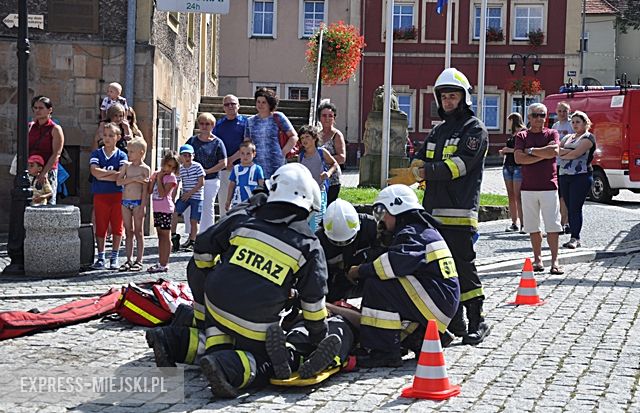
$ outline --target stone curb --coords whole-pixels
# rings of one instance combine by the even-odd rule
[[[620,256],[628,255],[634,253],[640,252],[640,246],[617,250],[614,251],[601,249],[591,249],[563,254],[560,254],[559,260],[562,265],[581,263]],[[506,260],[498,258],[492,262],[486,263],[477,266],[478,272],[482,274],[498,272],[505,272],[521,270],[526,257]],[[551,263],[551,259],[550,255],[543,255],[543,264],[548,268]]]

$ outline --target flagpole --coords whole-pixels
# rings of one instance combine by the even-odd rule
[[[486,24],[487,0],[482,0],[481,4],[480,25],[479,53],[478,66],[478,84],[477,105],[476,116],[484,122],[483,114],[484,98],[485,69],[486,51]]]
[[[384,85],[384,92],[382,118],[381,161],[381,177],[380,188],[385,188],[387,184],[389,164],[390,121],[390,116],[392,73],[393,47],[393,8],[394,0],[387,0],[386,16],[385,47]]]
[[[445,2],[447,11],[446,18],[446,27],[445,60],[445,69],[451,67],[451,55],[452,33],[452,8],[451,4],[452,0],[449,2]]]

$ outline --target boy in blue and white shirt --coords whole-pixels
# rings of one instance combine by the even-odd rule
[[[187,144],[180,146],[180,156],[182,163],[179,169],[179,179],[182,183],[182,190],[179,198],[175,204],[175,208],[172,219],[172,239],[176,238],[177,217],[183,214],[186,209],[190,206],[190,216],[191,230],[189,236],[189,240],[181,246],[186,249],[192,248],[198,232],[198,224],[201,218],[204,191],[203,191],[205,172],[201,164],[192,160],[195,151],[192,145]]]
[[[253,163],[256,153],[256,146],[250,141],[241,142],[239,149],[240,159],[240,164],[235,164],[229,177],[229,186],[227,200],[225,207],[227,211],[233,206],[241,202],[247,201],[251,195],[252,191],[258,186],[264,186],[264,175],[262,167]]]

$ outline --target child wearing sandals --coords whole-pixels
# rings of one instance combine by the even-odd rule
[[[152,176],[148,186],[148,190],[152,197],[154,225],[157,230],[158,240],[158,247],[159,261],[153,266],[148,268],[148,273],[155,273],[166,272],[171,251],[171,241],[170,236],[172,217],[175,207],[173,196],[174,191],[177,186],[177,175],[180,166],[178,155],[173,151],[166,154],[163,158],[161,164],[161,169],[155,172]]]
[[[150,174],[150,167],[143,162],[147,147],[146,142],[140,138],[133,138],[128,145],[128,153],[129,161],[120,170],[116,183],[124,187],[121,204],[123,221],[126,234],[125,242],[127,261],[118,270],[122,272],[129,271],[139,272],[143,269],[142,261],[144,254],[144,242],[143,225],[147,200],[147,186]],[[137,245],[137,253],[135,263],[133,259],[134,237]]]

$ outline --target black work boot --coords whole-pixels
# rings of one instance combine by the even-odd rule
[[[279,324],[273,324],[267,329],[265,347],[273,368],[275,379],[288,379],[291,375],[291,368],[289,364],[290,359],[289,355],[290,353],[286,346],[286,337],[283,330]]]
[[[176,327],[194,327],[194,311],[192,306],[185,304],[180,304],[175,311],[170,325]]]
[[[464,308],[462,303],[460,303],[458,308],[454,316],[451,320],[448,327],[447,326],[447,330],[452,333],[457,337],[462,337],[466,336],[468,332],[466,323],[463,316],[463,312]],[[468,312],[467,315],[469,317]]]
[[[180,234],[172,234],[171,237],[172,248],[172,252],[178,252],[180,248],[180,238],[181,238]]]
[[[154,352],[156,364],[159,367],[176,367],[176,363],[170,355],[167,341],[163,327],[157,327],[146,331],[145,335],[149,348],[152,348]]]
[[[357,356],[357,360],[356,363],[357,367],[369,368],[380,367],[400,367],[403,363],[400,350],[393,352],[385,352],[377,350],[371,350],[366,354],[361,356]]]
[[[440,339],[441,347],[444,348],[448,347],[455,339],[455,338],[454,334],[453,334],[447,330],[443,332],[439,333]],[[420,353],[415,353],[418,354]]]
[[[469,321],[468,334],[463,337],[463,344],[468,345],[476,345],[482,342],[488,335],[490,331],[490,327],[484,320],[484,316],[482,312],[483,304],[483,300],[475,300],[465,304]]]
[[[225,398],[236,398],[239,394],[239,390],[234,387],[228,380],[225,374],[214,355],[209,354],[202,357],[200,364],[203,374],[207,379],[211,388],[211,390],[214,396]]]
[[[309,378],[314,376],[321,372],[331,365],[340,350],[342,342],[339,336],[335,334],[331,334],[323,339],[318,345],[316,349],[298,370],[299,376],[303,379]]]

